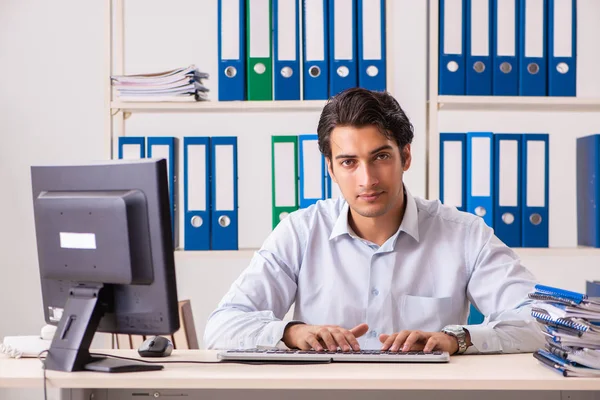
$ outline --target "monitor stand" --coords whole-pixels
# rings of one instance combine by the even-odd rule
[[[100,321],[106,310],[109,288],[101,284],[82,284],[71,287],[63,313],[45,360],[45,369],[70,372],[87,370],[101,372],[129,372],[158,370],[162,369],[163,365],[146,363],[130,360],[126,360],[101,357],[92,357],[89,352],[90,345]]]

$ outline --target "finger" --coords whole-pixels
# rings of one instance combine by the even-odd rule
[[[352,332],[347,330],[343,330],[342,333],[351,347],[354,351],[360,351],[360,346],[357,339],[356,338],[352,333]]]
[[[390,335],[388,334],[381,334],[379,337],[380,342],[383,343],[388,339]]]
[[[346,339],[345,335],[338,329],[331,331],[333,337],[340,349],[345,352],[351,350],[351,349],[350,345]]]
[[[309,348],[302,350],[310,350],[311,348],[317,351],[322,351],[323,347],[319,341],[316,336],[312,334],[305,338],[307,345],[308,343]]]
[[[403,350],[405,352],[411,350],[418,341],[427,339],[424,335],[424,333],[420,331],[413,331],[406,339],[402,348],[402,352]]]
[[[334,351],[337,350],[337,346],[335,341],[330,332],[327,328],[322,328],[319,332],[318,336],[323,340],[326,346],[330,351]]]
[[[387,351],[391,347],[394,342],[394,341],[398,335],[399,334],[394,333],[394,334],[388,336],[383,344],[381,348],[382,351]]]
[[[408,330],[404,330],[400,332],[399,332],[396,337],[390,345],[390,351],[399,351],[406,339],[412,332],[413,331]]]
[[[362,323],[351,329],[350,330],[351,333],[357,338],[362,336],[366,333],[367,333],[369,328],[368,324],[364,323]]]
[[[435,350],[439,343],[439,339],[433,336],[429,338],[429,339],[426,343],[423,350],[425,352],[430,352],[434,350]]]

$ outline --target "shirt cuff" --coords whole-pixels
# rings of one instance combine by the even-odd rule
[[[502,348],[499,338],[494,330],[494,326],[480,324],[482,325],[466,325],[462,327],[469,331],[472,346],[469,346],[464,354],[490,353],[501,352]]]
[[[286,327],[291,324],[303,324],[303,321],[274,321],[269,323],[263,330],[261,337],[257,345],[260,346],[273,347],[282,348],[288,348],[282,341],[283,335]]]

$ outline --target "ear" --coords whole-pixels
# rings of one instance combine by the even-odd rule
[[[332,163],[331,158],[327,157],[324,159],[326,160],[328,172],[332,180],[336,183],[338,183],[333,171],[333,167]]]
[[[406,171],[410,168],[411,163],[412,159],[411,152],[411,144],[409,143],[410,144],[406,144],[402,150],[403,170]]]

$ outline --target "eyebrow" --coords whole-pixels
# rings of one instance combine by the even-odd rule
[[[391,150],[393,149],[391,145],[387,144],[389,145],[384,145],[371,151],[370,154],[372,155],[377,153],[383,150]],[[340,154],[335,157],[335,159],[350,158],[354,158],[358,157],[356,155]]]

